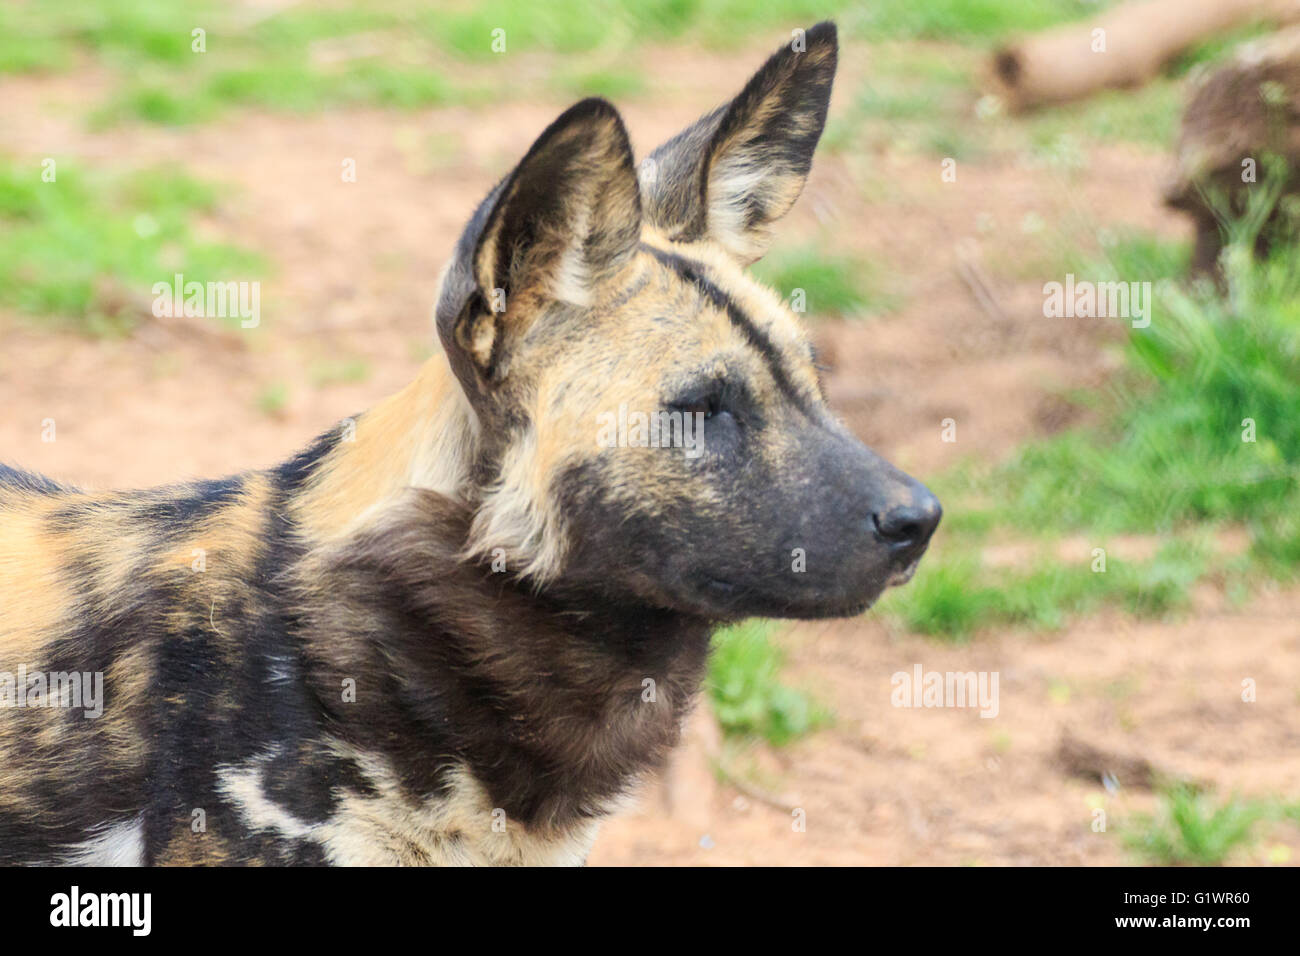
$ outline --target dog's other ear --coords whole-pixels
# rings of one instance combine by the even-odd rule
[[[745,265],[761,257],[770,243],[770,225],[790,210],[805,184],[814,152],[824,127],[837,61],[837,30],[829,20],[796,35],[792,42],[773,55],[732,102],[712,112],[655,150],[639,169],[647,219],[675,241],[716,240]]]
[[[512,350],[534,322],[559,303],[580,309],[592,303],[601,283],[617,272],[634,252],[641,231],[641,205],[633,157],[626,130],[616,109],[604,99],[590,98],[571,107],[545,130],[512,172],[485,198],[459,241],[443,283],[437,310],[438,334],[460,380],[471,393],[505,377]]]

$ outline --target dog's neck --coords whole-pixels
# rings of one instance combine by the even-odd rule
[[[508,817],[537,828],[567,827],[600,814],[640,775],[661,765],[674,744],[703,677],[710,630],[708,622],[666,610],[617,602],[588,589],[568,588],[561,577],[545,586],[466,556],[476,505],[472,471],[479,446],[472,410],[443,356],[436,355],[409,386],[325,438],[326,449],[313,459],[286,503],[303,550],[294,575],[292,610],[307,651],[312,688],[347,747],[379,756],[392,768],[408,797],[417,801],[446,788],[450,779],[467,772]],[[356,701],[341,701],[339,690],[352,680]]]
[[[448,774],[467,771],[509,818],[535,828],[567,827],[606,812],[636,778],[662,764],[675,743],[703,676],[709,637],[708,623],[665,610],[619,606],[586,594],[543,592],[461,557],[470,517],[465,507],[431,491],[411,491],[377,526],[336,547],[320,550],[306,558],[299,616],[311,660],[313,688],[349,747],[382,754],[413,798],[420,799],[445,787]],[[355,680],[356,702],[334,704],[342,681]],[[311,598],[328,593],[328,603]]]

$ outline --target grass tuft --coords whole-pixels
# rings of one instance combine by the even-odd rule
[[[897,306],[896,298],[880,289],[870,264],[856,258],[827,252],[813,244],[775,250],[753,267],[755,276],[772,287],[797,310],[817,318],[838,316],[859,317],[876,314]]]
[[[770,621],[752,620],[720,630],[714,636],[706,687],[715,713],[725,733],[735,736],[761,738],[774,745],[783,745],[829,722],[829,714],[817,705],[808,694],[785,685],[779,679],[784,656],[772,639],[779,626]]]
[[[117,75],[120,87],[98,113],[100,123],[137,119],[170,125],[208,120],[226,106],[252,106],[295,111],[359,105],[411,108],[476,98],[477,91],[462,84],[465,68],[520,54],[561,54],[573,64],[550,84],[557,92],[592,91],[614,96],[637,93],[641,80],[620,61],[639,45],[688,41],[716,48],[733,48],[758,35],[776,38],[829,17],[838,18],[844,34],[862,40],[936,38],[983,43],[1012,31],[1031,30],[1091,13],[1096,5],[1083,0],[940,0],[932,4],[887,0],[864,7],[855,0],[775,0],[761,5],[732,0],[563,0],[542,4],[518,0],[489,0],[476,4],[429,4],[413,0],[378,0],[327,5],[289,4],[253,17],[240,5],[207,0],[178,4],[168,0],[45,0],[0,5],[0,72],[25,73],[67,70],[89,60]],[[196,49],[195,29],[203,29],[202,51]]]
[[[1127,847],[1148,862],[1163,865],[1186,865],[1215,866],[1224,864],[1235,853],[1249,846],[1253,841],[1257,823],[1276,820],[1296,820],[1300,805],[1288,805],[1272,801],[1245,801],[1235,797],[1217,805],[1207,796],[1185,786],[1168,790],[1162,796],[1162,804],[1157,814],[1139,815],[1124,832],[1124,841]]]
[[[1246,251],[1254,244],[1252,229],[1234,226],[1225,259],[1226,290],[1181,286],[1166,278],[1183,272],[1186,248],[1131,236],[1106,243],[1107,262],[1077,270],[1091,279],[1153,282],[1156,293],[1149,328],[1127,328],[1123,369],[1108,389],[1088,397],[1102,423],[1030,443],[1002,465],[962,470],[948,477],[948,510],[962,519],[948,524],[937,551],[909,588],[890,594],[881,606],[914,631],[962,640],[981,627],[1013,625],[1052,629],[1071,616],[1109,605],[1143,615],[1161,615],[1185,606],[1191,588],[1208,574],[1220,575],[1237,589],[1262,574],[1291,581],[1300,570],[1300,361],[1300,274],[1293,268],[1299,249],[1281,247],[1266,261],[1255,261]],[[982,541],[994,528],[1013,535],[1028,527],[1042,540],[1083,533],[1103,548],[1109,536],[1145,534],[1168,542],[1150,562],[1111,562],[1105,573],[1094,573],[1086,559],[1067,567],[1050,558],[1031,571],[984,569],[980,560]],[[1220,559],[1196,540],[1206,531],[1229,524],[1249,528],[1254,540],[1246,558]]]
[[[117,175],[92,174],[60,162],[56,167],[54,182],[44,182],[39,164],[0,161],[0,304],[94,334],[121,334],[150,308],[153,284],[183,272],[187,281],[230,281],[263,271],[260,257],[236,246],[198,239],[195,221],[216,208],[217,190],[168,166]]]

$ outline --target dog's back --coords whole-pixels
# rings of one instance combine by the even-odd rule
[[[7,467],[0,471],[0,760],[0,862],[137,862],[148,792],[164,792],[167,773],[193,773],[181,760],[165,767],[156,759],[164,743],[203,729],[218,730],[221,712],[234,709],[222,684],[242,650],[223,640],[222,622],[259,612],[258,577],[265,574],[271,480],[262,474],[135,493],[86,494]]]

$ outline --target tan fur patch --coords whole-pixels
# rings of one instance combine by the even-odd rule
[[[303,494],[295,501],[294,514],[308,539],[322,543],[345,537],[372,522],[386,504],[395,501],[409,487],[427,488],[456,499],[462,495],[476,442],[476,425],[465,398],[442,355],[435,355],[425,364],[415,382],[356,420],[354,436],[347,433],[322,463]]]
[[[44,529],[45,514],[49,509],[49,501],[22,502],[17,508],[6,507],[0,520],[0,626],[0,670],[14,671],[20,664],[33,664],[41,659],[43,645],[57,633],[59,626],[76,602],[64,578],[67,556],[59,542]]]

